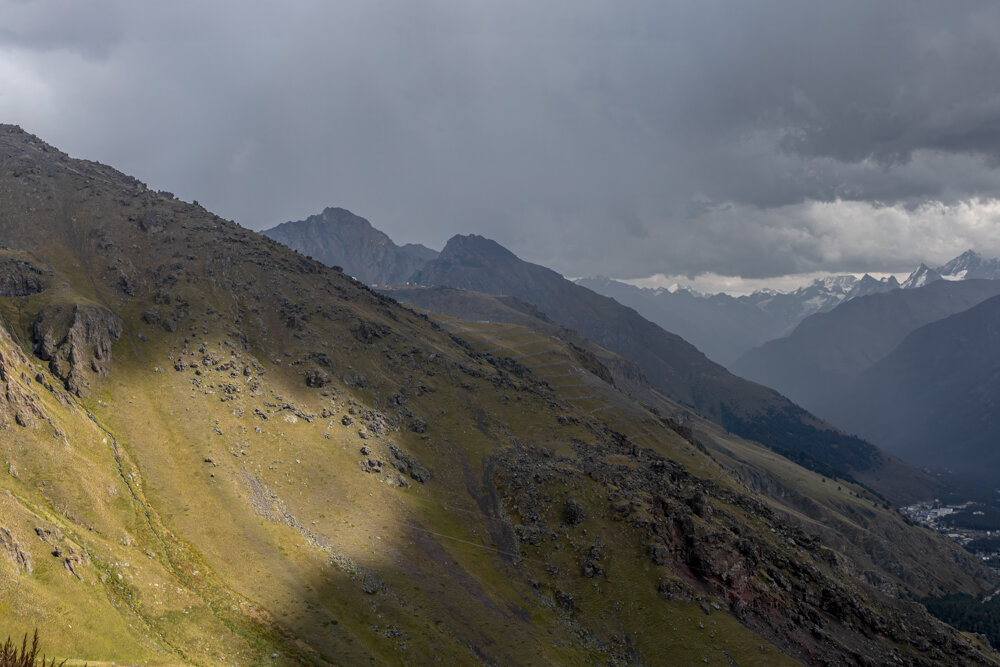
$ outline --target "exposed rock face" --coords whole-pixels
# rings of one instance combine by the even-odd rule
[[[42,359],[50,362],[50,370],[65,383],[66,388],[78,395],[84,395],[89,388],[88,376],[92,374],[105,375],[111,358],[113,343],[119,339],[123,330],[123,324],[120,318],[112,312],[96,306],[74,305],[71,310],[67,307],[51,306],[42,310],[32,329],[36,354]]]
[[[430,480],[431,476],[428,470],[419,463],[414,457],[403,452],[396,446],[390,443],[388,447],[393,457],[392,465],[401,473],[409,473],[410,477],[422,484]]]
[[[33,426],[43,415],[35,396],[26,386],[30,381],[25,373],[27,359],[0,323],[0,429],[5,429],[13,422],[20,426]]]
[[[377,339],[388,335],[389,329],[383,325],[362,320],[351,327],[351,334],[360,342],[370,344]]]
[[[0,552],[3,552],[7,558],[21,570],[30,574],[33,570],[31,556],[13,536],[9,530],[0,526]]]
[[[0,296],[11,297],[26,296],[42,292],[46,287],[44,279],[48,272],[26,261],[14,258],[0,260]]]
[[[77,570],[80,566],[90,564],[90,559],[85,550],[67,540],[59,529],[55,527],[49,528],[42,526],[34,526],[35,534],[40,540],[51,548],[51,556],[58,559],[70,574],[80,579],[81,577]]]
[[[419,244],[396,245],[382,232],[372,227],[368,221],[342,208],[327,208],[322,213],[297,222],[287,222],[262,232],[271,238],[330,266],[341,266],[344,272],[367,284],[389,285],[403,283],[415,272],[437,256],[437,252]]]

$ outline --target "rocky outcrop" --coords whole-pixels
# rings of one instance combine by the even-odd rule
[[[76,304],[72,306],[50,306],[41,311],[32,329],[36,355],[43,360],[49,362],[52,373],[63,381],[67,389],[79,395],[84,395],[90,387],[90,378],[95,375],[106,375],[111,358],[113,343],[119,339],[123,331],[123,322],[116,314],[97,306]]]
[[[19,570],[31,574],[33,571],[31,556],[24,548],[14,537],[10,531],[4,527],[0,527],[0,550]]]
[[[46,289],[45,278],[51,273],[24,260],[13,258],[0,260],[0,296],[7,297],[13,297],[26,296],[40,293]]]
[[[360,342],[368,344],[372,343],[377,339],[386,336],[390,331],[387,327],[378,323],[362,320],[360,320],[351,327],[351,334]]]
[[[49,528],[42,526],[35,526],[34,530],[37,537],[51,549],[50,555],[59,560],[66,571],[77,578],[82,579],[79,569],[83,566],[90,564],[90,557],[85,550],[66,539],[60,530],[54,526]]]
[[[321,388],[327,386],[331,381],[329,374],[320,369],[315,369],[306,373],[305,382],[308,387],[317,388]]]
[[[939,664],[951,655],[965,664],[989,664],[983,657],[915,605],[883,593],[845,563],[845,559],[805,526],[780,515],[751,495],[694,476],[682,466],[645,448],[621,449],[632,462],[630,466],[611,454],[616,445],[604,448],[573,441],[573,456],[559,456],[519,442],[496,457],[493,480],[526,561],[566,550],[578,557],[579,571],[566,571],[549,561],[544,578],[531,584],[569,614],[574,614],[573,593],[595,585],[589,580],[616,579],[623,575],[606,556],[599,534],[602,517],[622,525],[646,546],[647,568],[660,568],[659,596],[671,600],[698,604],[706,615],[726,610],[747,627],[782,648],[785,653],[807,664]],[[571,488],[579,495],[560,505],[551,500]],[[748,521],[760,525],[762,533],[748,530]]]
[[[28,387],[31,382],[26,373],[27,358],[16,345],[4,328],[0,325],[0,429],[5,429],[12,423],[25,427],[34,426],[43,414],[36,397]]]

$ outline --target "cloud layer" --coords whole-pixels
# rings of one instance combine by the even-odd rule
[[[417,241],[440,247],[451,234],[473,232],[491,236],[521,255],[572,275],[720,274],[760,277],[817,271],[903,271],[919,260],[942,261],[969,247],[1000,254],[996,196],[1000,196],[1000,7],[990,2],[764,2],[552,0],[546,3],[424,0],[265,3],[175,2],[0,0],[0,121],[15,122],[74,155],[101,160],[256,229],[307,216],[329,205],[345,206],[370,219],[399,242]]]

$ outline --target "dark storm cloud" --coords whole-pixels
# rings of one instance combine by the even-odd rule
[[[107,58],[123,36],[116,9],[116,3],[110,0],[96,0],[84,3],[73,0],[62,0],[43,3],[31,0],[16,0],[0,4],[3,8],[3,18],[0,24],[0,47],[25,49],[32,51],[52,51],[61,50],[91,59]]]
[[[600,273],[623,276],[709,272],[755,276],[814,270],[896,270],[915,259],[936,260],[958,242],[1000,251],[991,199],[1000,193],[1000,31],[1000,9],[990,2],[628,2],[551,0],[546,2],[406,1],[247,3],[225,2],[0,2],[0,118],[22,125],[74,155],[100,159],[255,229],[306,216],[328,205],[343,205],[369,218],[397,240],[441,245],[451,234],[474,232],[494,237],[521,255],[573,275]],[[931,214],[938,201],[948,215]]]

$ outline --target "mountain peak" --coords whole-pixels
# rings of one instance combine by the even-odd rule
[[[512,252],[494,240],[475,234],[456,235],[449,239],[442,251],[442,256],[463,255],[479,255],[492,258],[496,260],[501,259],[508,261],[514,261],[519,260]]]
[[[901,287],[904,289],[914,289],[942,279],[942,275],[922,262],[917,269],[903,282]]]
[[[322,212],[319,217],[324,219],[347,220],[359,222],[370,227],[370,222],[366,219],[345,208],[339,207],[331,207],[327,206]]]
[[[960,255],[939,268],[938,271],[943,278],[954,280],[973,279],[1000,279],[1000,259],[987,258],[970,249]]]
[[[366,219],[342,207],[327,207],[320,213],[300,221],[286,222],[260,233],[331,266],[340,266],[348,274],[367,284],[389,285],[404,283],[412,273],[438,255],[435,251],[418,244],[408,244],[400,248],[384,233],[376,228]]]

